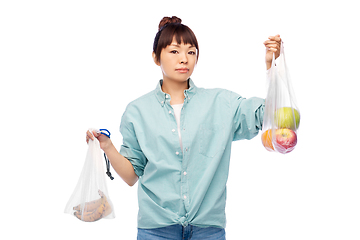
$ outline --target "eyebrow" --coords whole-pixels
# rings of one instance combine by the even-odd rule
[[[178,44],[170,44],[170,46],[174,46],[180,48],[180,45]],[[190,45],[189,48],[197,48],[193,45]]]

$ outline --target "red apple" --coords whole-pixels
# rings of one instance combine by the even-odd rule
[[[295,147],[297,143],[297,136],[295,132],[293,130],[284,128],[285,129],[277,129],[275,133],[275,140],[274,147],[276,151],[285,154],[291,152]]]

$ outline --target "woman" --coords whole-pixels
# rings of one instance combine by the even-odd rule
[[[120,131],[123,137],[123,143],[119,153],[109,138],[93,131],[93,135],[100,141],[101,147],[108,157],[114,169],[126,183],[132,186],[138,181],[138,199],[139,203],[138,224],[138,239],[225,239],[225,210],[226,190],[232,141],[254,138],[261,129],[265,99],[255,98],[246,99],[233,92],[222,89],[208,89],[198,88],[190,78],[199,57],[199,47],[195,36],[190,28],[182,24],[178,17],[166,17],[161,20],[154,42],[153,53],[154,62],[161,67],[163,78],[157,85],[156,89],[130,103],[122,117]],[[271,67],[273,52],[278,58],[280,51],[280,35],[270,37],[263,44],[267,47],[266,58],[267,69]],[[87,140],[95,138],[87,131]]]

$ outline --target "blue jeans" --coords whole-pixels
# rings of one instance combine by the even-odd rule
[[[216,228],[212,227],[204,228],[197,227],[190,225],[184,227],[181,225],[171,225],[171,226],[153,229],[138,229],[138,233],[137,240],[205,240],[203,239],[210,240],[225,240],[225,230],[222,228]]]

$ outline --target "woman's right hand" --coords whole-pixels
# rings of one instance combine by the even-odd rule
[[[112,140],[111,142],[110,138],[103,134],[99,133],[94,130],[91,133],[89,129],[86,134],[86,141],[88,144],[89,140],[94,140],[94,138],[97,138],[100,143],[100,148],[104,151],[112,145]]]

